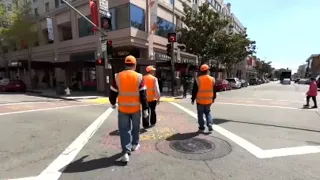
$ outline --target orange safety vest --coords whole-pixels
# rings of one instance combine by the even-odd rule
[[[115,75],[115,80],[118,87],[118,109],[120,112],[132,114],[133,113],[139,112],[141,110],[140,101],[139,87],[141,83],[142,79],[142,75],[132,70],[125,70]]]
[[[202,105],[206,105],[211,104],[213,103],[213,99],[214,93],[213,94],[214,87],[213,87],[215,82],[214,78],[209,75],[200,75],[196,80],[196,82],[198,86],[198,90],[196,98],[197,103]]]
[[[156,93],[157,89],[156,91],[156,77],[150,74],[148,74],[143,77],[145,85],[146,85],[147,89],[147,101],[149,102],[153,102],[151,101],[157,100]]]

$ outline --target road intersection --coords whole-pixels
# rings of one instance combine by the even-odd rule
[[[233,180],[276,179],[301,179],[306,180],[317,179],[320,175],[318,168],[320,155],[320,118],[318,110],[301,109],[304,102],[304,96],[307,86],[301,85],[293,85],[283,86],[277,83],[264,84],[243,89],[220,93],[212,109],[215,120],[214,131],[211,135],[197,135],[196,108],[190,104],[190,99],[182,99],[168,98],[158,106],[158,125],[147,132],[141,132],[141,149],[133,154],[129,166],[123,167],[116,161],[119,157],[119,138],[117,130],[117,111],[112,109],[106,100],[86,101],[62,101],[0,105],[0,167],[0,179],[11,179],[27,177],[38,180],[105,179],[169,179],[229,179]],[[188,139],[199,139],[206,142],[211,142],[211,149],[198,149],[203,153],[183,153],[173,150],[174,143],[182,142]]]

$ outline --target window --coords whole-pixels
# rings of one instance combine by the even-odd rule
[[[35,16],[39,16],[38,9],[39,8],[35,8],[34,11]]]
[[[157,21],[158,29],[156,33],[156,35],[162,36],[163,37],[167,37],[167,34],[171,32],[173,32],[174,26],[176,26],[172,23],[159,17],[157,17]]]
[[[130,4],[130,16],[131,26],[143,31],[145,31],[145,14],[144,10],[132,4]]]
[[[116,8],[116,21],[117,25],[116,29],[121,29],[130,27],[129,14],[130,16],[129,11],[129,4],[126,4],[126,5]]]
[[[82,17],[78,19],[78,23],[79,37],[83,37],[91,35],[93,35],[93,31],[92,30],[93,26]],[[90,14],[89,16],[85,16],[89,19],[91,19],[91,18]]]
[[[59,1],[61,0],[55,0],[55,8],[58,8],[60,4]]]
[[[49,12],[49,2],[48,2],[46,3],[45,4],[45,12]]]

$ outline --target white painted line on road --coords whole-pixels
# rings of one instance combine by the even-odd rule
[[[40,101],[42,102],[38,101],[37,101],[35,102],[23,102],[9,103],[4,103],[0,104],[0,106],[3,106],[16,105],[31,104],[44,103],[48,103],[49,102]],[[58,102],[56,101],[48,101],[51,102]]]
[[[275,108],[284,109],[298,110],[305,111],[319,111],[316,109],[308,109],[289,107],[281,106],[277,106],[263,105],[253,104],[249,104],[233,103],[227,103],[215,102],[215,104],[224,105],[229,105],[242,106],[257,107]]]
[[[261,98],[262,99],[258,98],[236,98],[232,97],[234,98],[228,98],[224,97],[220,99],[234,99],[232,100],[237,99],[245,99],[243,100],[247,99],[250,100],[254,100],[269,101],[277,101],[286,102],[299,103],[303,103],[306,101],[298,101],[284,100],[273,99]]]
[[[262,157],[263,150],[253,144],[242,138],[223,128],[217,125],[213,125],[213,129],[217,132],[221,134],[235,143],[252,154],[258,158],[262,158],[263,156]],[[193,117],[197,119],[197,114],[186,108],[176,103],[172,102],[169,102],[180,109],[184,111]]]
[[[27,177],[23,178],[11,179],[6,179],[9,180],[35,180],[36,177]]]
[[[301,155],[307,154],[320,153],[320,146],[301,146],[299,147],[293,147],[285,148],[275,149],[267,150],[263,150],[263,157],[261,158],[267,158],[282,157],[286,156]]]
[[[61,155],[50,164],[37,178],[39,180],[58,180],[62,174],[63,168],[70,164],[77,155],[89,140],[91,138],[104,122],[113,111],[113,108],[109,108],[101,115],[76,139],[70,144],[68,148],[63,151]]]
[[[30,110],[20,111],[8,112],[4,113],[0,113],[0,116],[7,115],[15,114],[26,113],[32,112],[45,111],[53,110],[62,109],[76,107],[94,106],[100,105],[102,104],[86,104],[84,105],[74,105],[68,106],[56,107],[52,108],[36,109]]]

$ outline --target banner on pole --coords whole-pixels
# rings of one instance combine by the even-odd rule
[[[158,30],[157,19],[158,2],[158,0],[149,0],[149,4],[150,20],[150,30],[152,34],[156,32]]]
[[[48,35],[48,39],[54,41],[54,37],[53,26],[52,19],[50,18],[46,18],[47,24]]]

